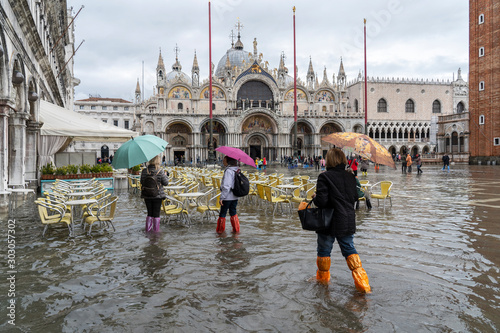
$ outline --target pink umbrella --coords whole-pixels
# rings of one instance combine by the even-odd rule
[[[224,146],[220,146],[215,149],[217,151],[227,156],[235,159],[243,163],[253,167],[256,168],[255,162],[254,161],[250,156],[240,149],[233,147]]]

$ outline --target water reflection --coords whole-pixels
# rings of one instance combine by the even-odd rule
[[[362,203],[357,213],[358,231],[355,240],[374,293],[364,296],[355,291],[350,270],[338,251],[333,253],[331,270],[332,280],[327,287],[309,281],[316,271],[315,234],[303,231],[296,215],[272,215],[271,210],[254,204],[241,204],[238,208],[242,232],[236,235],[228,231],[219,237],[215,232],[215,221],[194,224],[189,228],[180,224],[162,225],[160,235],[154,236],[144,234],[145,207],[138,195],[125,191],[117,193],[119,201],[115,232],[94,231],[91,237],[78,230],[76,238],[68,238],[65,228],[50,228],[46,238],[41,238],[42,229],[33,206],[28,203],[21,204],[9,217],[16,220],[17,299],[16,330],[37,332],[186,331],[364,331],[375,332],[398,331],[436,331],[495,332],[500,326],[497,311],[499,306],[500,228],[498,221],[500,210],[500,168],[489,166],[454,166],[450,173],[440,171],[439,166],[425,166],[423,175],[401,173],[382,168],[378,173],[371,170],[367,178],[372,184],[382,180],[393,180],[393,206],[373,203],[374,208],[368,211]],[[276,169],[290,175],[301,173],[317,178],[317,171],[305,169]],[[6,235],[6,219],[1,218],[0,233]],[[0,331],[12,331],[4,319],[0,325]],[[0,281],[0,290],[8,290],[5,278]],[[2,237],[0,244],[6,250],[7,239]],[[2,305],[6,304],[6,293],[2,292]]]

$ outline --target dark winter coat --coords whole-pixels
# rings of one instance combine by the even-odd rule
[[[320,174],[317,181],[316,196],[313,203],[320,208],[334,208],[334,216],[331,230],[319,232],[317,233],[328,234],[340,237],[354,234],[356,230],[355,214],[354,205],[358,198],[355,175],[345,170],[345,165],[341,164],[333,168],[327,168],[327,171]]]
[[[142,193],[141,194],[141,198],[148,199],[162,199],[166,198],[166,195],[164,191],[163,186],[169,185],[168,184],[168,178],[163,169],[155,169],[154,165],[148,165],[148,167],[143,169],[141,175],[141,176],[140,180],[142,184],[148,173],[153,174],[157,174],[157,179],[156,179],[159,186],[159,194],[155,197],[144,197]]]
[[[450,159],[448,155],[444,155],[442,158],[443,163],[445,166],[449,165]]]

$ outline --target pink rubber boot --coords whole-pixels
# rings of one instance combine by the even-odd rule
[[[159,232],[160,230],[160,224],[161,218],[159,217],[157,218],[153,218],[153,232]]]
[[[153,229],[153,217],[147,216],[146,220],[145,231],[146,232],[151,232]]]

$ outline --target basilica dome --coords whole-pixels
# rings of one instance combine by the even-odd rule
[[[244,50],[242,43],[238,35],[238,40],[234,46],[227,50],[226,54],[222,57],[218,63],[215,73],[215,77],[224,77],[225,67],[228,58],[231,65],[232,70],[235,66],[242,69],[245,69],[251,65],[250,62],[249,52]],[[245,68],[243,68],[243,62],[245,62]]]
[[[185,73],[181,71],[182,67],[176,56],[176,61],[172,66],[172,71],[166,74],[166,79],[167,83],[173,83],[177,81],[179,77],[181,81],[181,82],[187,84],[191,84],[191,80],[190,76]]]

